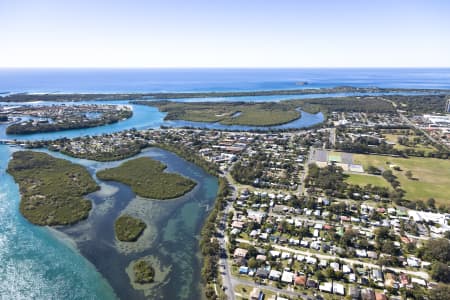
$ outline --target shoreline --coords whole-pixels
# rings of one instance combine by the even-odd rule
[[[130,100],[131,97],[135,100],[156,100],[190,98],[208,98],[227,97],[269,96],[298,95],[340,93],[400,93],[398,92],[410,93],[450,94],[450,89],[399,88],[362,87],[346,86],[337,86],[333,87],[320,87],[318,88],[266,90],[243,91],[205,92],[165,92],[119,93],[30,93],[11,93],[0,97],[1,102],[33,102],[40,101],[45,102],[49,101],[62,102],[101,101]]]

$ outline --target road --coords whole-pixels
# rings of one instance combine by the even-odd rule
[[[359,264],[365,267],[370,268],[379,268],[379,265],[374,264],[360,261],[356,259],[350,259],[337,257],[334,255],[312,253],[309,251],[299,250],[288,247],[272,244],[272,248],[283,251],[309,256],[314,256],[318,258],[318,259],[333,260],[337,258],[341,261],[350,264]],[[397,268],[393,268],[389,267],[388,269],[392,270],[398,273],[404,273],[408,274],[428,280],[429,278],[428,273],[421,271],[412,271],[404,269]],[[242,243],[255,244],[245,239],[236,239],[238,242]]]
[[[225,229],[227,225],[227,219],[228,215],[232,208],[231,202],[227,202],[226,206],[223,211],[222,218],[219,224],[219,230],[220,236],[218,239],[221,255],[219,261],[219,272],[222,276],[222,281],[225,288],[224,292],[229,300],[235,300],[234,288],[233,279],[231,273],[231,269],[227,257],[227,245],[228,241],[226,235]],[[237,190],[233,185],[232,199],[236,199],[237,195]]]
[[[418,126],[416,125],[405,116],[399,109],[396,110],[402,120],[413,128],[414,128],[420,131],[431,141],[436,144],[439,144],[445,146],[443,147],[447,147],[432,137],[424,130]],[[392,101],[388,99],[380,97],[382,100],[389,102],[396,108],[397,108],[397,106],[394,101]]]

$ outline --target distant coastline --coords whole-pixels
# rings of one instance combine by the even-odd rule
[[[450,94],[450,89],[435,89],[413,88],[390,88],[368,87],[340,86],[330,88],[285,89],[275,90],[245,91],[209,92],[169,92],[159,93],[155,92],[147,93],[59,93],[55,94],[49,93],[33,93],[35,94],[23,93],[9,94],[2,97],[1,102],[26,102],[43,101],[66,102],[91,101],[101,101],[124,100],[161,100],[170,99],[193,98],[235,97],[262,96],[310,95],[337,93],[378,93],[382,94],[397,93],[418,93],[441,94]]]

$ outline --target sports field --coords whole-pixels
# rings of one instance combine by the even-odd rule
[[[379,176],[372,175],[358,174],[348,174],[349,176],[346,180],[346,182],[350,184],[364,186],[370,184],[373,186],[385,187],[389,188],[391,187],[390,185],[383,177]]]
[[[400,167],[401,171],[392,170],[395,176],[397,176],[402,188],[406,191],[405,199],[414,200],[426,200],[433,197],[437,203],[450,204],[450,160],[445,160],[430,158],[419,158],[415,157],[409,158],[401,158],[385,156],[355,154],[354,159],[355,163],[359,163],[363,165],[365,169],[371,165],[383,170],[389,169],[391,164]],[[412,173],[413,180],[407,178],[405,174],[409,169]]]

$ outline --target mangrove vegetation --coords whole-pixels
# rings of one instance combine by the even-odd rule
[[[180,197],[190,191],[195,187],[196,183],[190,179],[177,174],[164,172],[166,165],[147,157],[142,157],[124,162],[119,167],[102,170],[97,173],[97,177],[102,180],[120,182],[130,186],[134,193],[142,197],[162,200]]]
[[[20,210],[24,217],[31,222],[38,225],[65,225],[74,223],[88,217],[92,205],[90,201],[82,197],[99,189],[99,187],[84,167],[70,162],[66,160],[55,158],[45,153],[29,151],[20,151],[14,153],[8,167],[8,172],[12,175],[19,186],[21,194]]]

